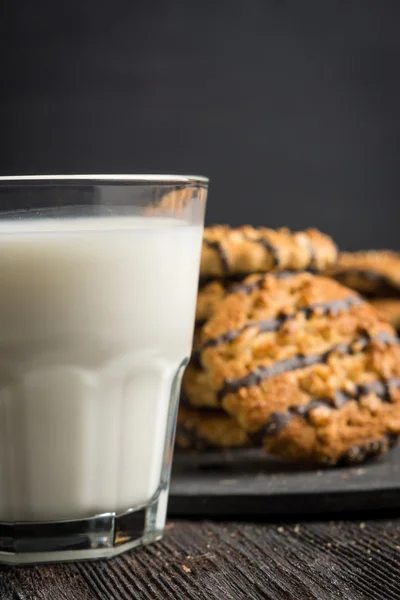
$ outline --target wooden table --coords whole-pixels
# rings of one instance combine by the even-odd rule
[[[0,600],[224,600],[348,600],[400,600],[400,518],[394,518],[341,521],[297,522],[273,524],[262,522],[251,523],[202,521],[169,521],[164,539],[156,545],[122,555],[110,561],[22,568],[0,568]]]

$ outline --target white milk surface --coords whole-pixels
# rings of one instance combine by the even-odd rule
[[[171,384],[180,364],[190,353],[193,329],[202,229],[176,220],[134,217],[95,217],[63,220],[31,219],[0,222],[0,521],[34,521],[83,518],[110,511],[120,512],[146,504],[156,491],[160,480]]]

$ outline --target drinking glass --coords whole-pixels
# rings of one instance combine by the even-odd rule
[[[177,407],[182,373],[191,351],[202,234],[208,180],[202,177],[143,175],[115,176],[81,176],[0,177],[0,452],[0,562],[19,564],[110,557],[126,550],[161,539],[164,530]]]

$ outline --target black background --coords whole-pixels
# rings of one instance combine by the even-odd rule
[[[400,250],[399,222],[400,162],[400,4],[399,0],[369,1],[297,0],[131,1],[3,2],[0,9],[1,107],[0,174],[37,173],[77,173],[160,172],[205,174],[211,177],[208,222],[248,223],[299,228],[314,225],[332,234],[344,248],[389,246]]]

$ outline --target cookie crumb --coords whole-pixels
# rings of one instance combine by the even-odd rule
[[[182,566],[183,570],[187,573],[191,573],[191,569],[187,566],[184,563]]]

